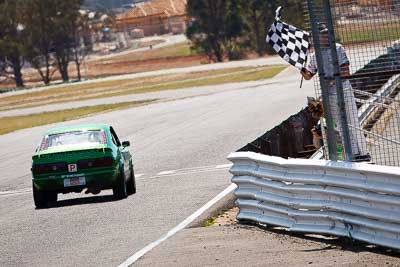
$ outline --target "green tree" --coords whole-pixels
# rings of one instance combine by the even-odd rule
[[[55,5],[55,15],[53,19],[54,27],[55,31],[52,35],[52,39],[54,47],[56,60],[59,71],[64,82],[69,80],[68,66],[70,61],[73,57],[73,48],[78,45],[79,39],[75,39],[77,25],[79,16],[79,9],[83,1],[84,0],[53,0]]]
[[[22,69],[24,62],[24,55],[25,51],[24,40],[24,31],[25,27],[22,23],[18,7],[23,4],[23,1],[17,0],[0,0],[0,13],[2,14],[0,17],[0,56],[3,62],[2,67],[3,73],[8,74],[15,79],[16,86],[20,87],[24,86],[22,74]],[[12,69],[12,73],[7,72],[8,68]]]
[[[265,43],[266,31],[265,26],[268,20],[272,15],[276,7],[276,1],[274,0],[264,1],[266,0],[240,0],[241,12],[245,27],[245,28],[248,33],[249,44],[251,49],[256,51],[260,55],[264,55],[266,52],[266,41]]]
[[[52,53],[54,49],[52,36],[55,31],[55,26],[53,22],[55,13],[56,14],[54,2],[53,0],[25,0],[25,4],[23,7],[23,19],[26,25],[26,35],[27,39],[26,44],[29,48],[27,52],[26,57],[33,67],[37,70],[43,81],[47,85],[49,84],[54,73],[57,69],[55,67],[55,63],[52,57]]]
[[[81,79],[81,65],[84,58],[87,52],[87,47],[85,43],[85,39],[90,33],[87,13],[83,11],[75,21],[71,21],[71,27],[73,34],[74,43],[73,50],[73,58],[76,66],[77,74],[77,78],[79,82]]]
[[[29,47],[26,57],[32,65],[39,73],[43,81],[46,85],[50,83],[54,73],[58,70],[64,82],[69,80],[68,67],[75,44],[75,40],[74,36],[75,32],[75,23],[79,15],[79,10],[82,0],[24,0],[25,4],[23,8],[23,15],[26,26],[26,35],[27,37],[26,46]]]
[[[301,28],[305,26],[302,2],[302,0],[285,0],[281,1],[271,0],[266,1],[264,0],[240,0],[240,8],[246,31],[249,33],[249,41],[251,49],[255,50],[259,55],[263,55],[270,50],[265,41],[266,35],[269,28],[275,19],[275,11],[278,6],[282,6],[282,19],[287,22]]]
[[[242,32],[243,26],[238,7],[238,0],[188,0],[187,5],[188,16],[192,18],[186,34],[190,40],[191,39],[194,44],[195,48],[202,50],[208,54],[210,58],[215,58],[216,61],[221,62],[226,55],[230,58],[235,57],[240,50],[240,39]]]

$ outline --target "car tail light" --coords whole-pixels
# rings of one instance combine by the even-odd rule
[[[113,163],[113,158],[111,157],[105,157],[101,158],[91,159],[79,160],[78,163],[78,169],[86,169],[96,167],[102,167],[111,166]]]
[[[99,158],[94,160],[94,167],[109,166],[111,166],[113,162],[113,158],[111,157],[105,157],[103,158]]]
[[[33,173],[36,174],[54,173],[57,172],[65,172],[67,169],[67,164],[63,162],[61,163],[42,164],[39,164],[33,165],[32,170]]]

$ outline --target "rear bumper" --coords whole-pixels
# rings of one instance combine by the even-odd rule
[[[69,174],[55,175],[51,174],[46,176],[38,177],[33,177],[32,181],[34,186],[39,190],[48,191],[55,191],[59,193],[78,192],[85,188],[94,186],[103,189],[110,189],[115,184],[120,173],[117,167],[115,168],[95,171]],[[64,186],[64,180],[70,180],[74,178],[84,180],[84,184],[80,185],[68,186]]]

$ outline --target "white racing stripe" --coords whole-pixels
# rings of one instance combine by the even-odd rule
[[[151,243],[142,249],[131,256],[126,261],[119,265],[119,267],[125,267],[129,266],[134,263],[140,258],[166,240],[174,235],[178,232],[186,227],[191,223],[209,208],[233,191],[237,187],[236,184],[232,184],[229,186],[215,197],[183,221],[157,240]]]

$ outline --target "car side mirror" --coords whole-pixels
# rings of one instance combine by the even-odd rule
[[[124,148],[126,147],[129,147],[130,146],[130,142],[128,141],[124,141],[123,140],[122,145]]]

